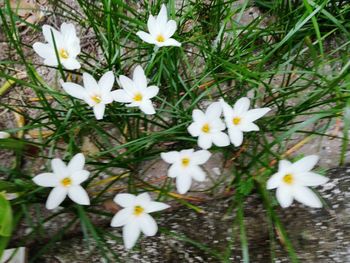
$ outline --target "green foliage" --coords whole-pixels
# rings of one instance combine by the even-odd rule
[[[7,201],[3,193],[0,192],[0,259],[2,255],[10,236],[11,236],[12,230],[12,211],[11,206],[9,201]]]

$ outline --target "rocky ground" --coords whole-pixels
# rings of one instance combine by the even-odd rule
[[[200,205],[204,212],[200,214],[183,207],[175,211],[161,214],[157,221],[161,229],[165,229],[155,237],[141,239],[137,248],[132,252],[125,251],[121,241],[109,240],[108,242],[112,248],[120,257],[121,262],[139,263],[174,262],[221,262],[210,254],[188,243],[176,239],[168,232],[174,232],[196,241],[204,242],[207,246],[222,252],[232,249],[232,255],[227,262],[240,262],[242,258],[240,249],[239,230],[237,226],[231,227],[236,217],[236,211],[226,214],[230,203],[229,199],[219,199]],[[350,262],[350,194],[349,190],[350,182],[350,166],[328,170],[328,176],[331,180],[318,190],[326,203],[325,209],[311,209],[295,203],[290,209],[277,209],[279,216],[287,231],[301,262],[312,263]],[[251,262],[271,262],[271,250],[274,251],[276,257],[275,262],[290,262],[283,247],[283,241],[271,243],[269,235],[269,227],[265,217],[266,212],[258,195],[254,194],[246,200],[244,212],[250,252]],[[52,251],[44,256],[40,261],[49,263],[56,262],[64,263],[103,262],[101,256],[96,252],[96,248],[92,240],[83,240],[81,236],[76,236],[58,243]],[[111,233],[121,237],[121,229],[110,229]],[[234,238],[232,245],[228,245],[233,236]]]

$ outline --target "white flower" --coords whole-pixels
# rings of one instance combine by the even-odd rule
[[[81,51],[80,46],[80,41],[76,34],[75,28],[73,24],[62,23],[61,28],[60,32],[48,25],[43,25],[43,33],[45,40],[49,43],[42,43],[38,42],[34,43],[33,48],[38,55],[44,59],[44,64],[51,66],[55,66],[59,65],[56,53],[55,46],[56,44],[57,53],[60,61],[63,66],[67,69],[71,70],[75,69],[79,69],[81,65],[76,58]]]
[[[7,132],[0,131],[0,139],[5,139],[10,137],[10,134]]]
[[[137,66],[134,71],[133,76],[133,80],[123,75],[122,74],[119,78],[122,89],[119,89],[112,92],[113,97],[115,101],[123,103],[129,103],[125,105],[128,107],[139,107],[141,111],[142,111],[146,114],[154,114],[155,112],[154,108],[150,99],[154,97],[158,94],[159,90],[158,86],[151,86],[147,87],[147,80],[144,71],[141,66]]]
[[[228,146],[230,143],[229,137],[222,131],[226,129],[226,126],[220,118],[222,112],[222,108],[220,102],[213,102],[207,109],[205,113],[197,109],[193,110],[192,114],[193,122],[188,128],[188,132],[194,137],[198,137],[198,144],[201,148],[205,149],[209,149],[212,145],[213,142],[218,147]]]
[[[167,11],[166,7],[163,3],[158,16],[154,16],[150,15],[147,24],[148,29],[149,33],[143,31],[139,31],[135,34],[138,36],[144,41],[151,44],[154,44],[159,47],[166,46],[181,46],[181,43],[170,37],[175,33],[177,27],[176,23],[173,19],[168,21],[167,15]]]
[[[294,199],[308,206],[316,208],[322,207],[322,204],[317,195],[306,186],[315,186],[323,184],[327,182],[329,179],[311,171],[318,161],[319,157],[315,155],[311,155],[305,157],[294,163],[292,163],[286,160],[280,160],[279,165],[278,172],[273,175],[267,182],[267,189],[272,189],[277,188],[276,193],[277,200],[283,208],[289,207],[292,203]]]
[[[51,162],[53,173],[43,173],[38,175],[33,178],[33,180],[37,185],[45,187],[53,187],[48,197],[46,204],[46,209],[53,209],[57,207],[61,204],[68,194],[69,198],[75,202],[82,205],[89,205],[90,201],[87,193],[84,189],[80,184],[88,179],[89,173],[88,171],[84,170],[85,158],[83,154],[79,153],[74,156],[71,160],[67,166],[61,159],[55,158]]]
[[[140,235],[140,232],[142,232],[147,236],[154,236],[157,232],[158,228],[156,222],[149,214],[150,213],[166,209],[170,207],[170,206],[164,203],[152,201],[148,193],[143,193],[136,196],[131,194],[123,193],[115,195],[114,201],[123,208],[113,218],[111,222],[111,227],[118,227],[123,226],[123,238],[126,249],[132,248],[135,244]]]
[[[184,194],[191,188],[192,178],[197,181],[201,182],[205,180],[205,172],[198,166],[205,163],[210,158],[211,154],[208,150],[201,150],[194,152],[194,149],[186,149],[188,150],[165,152],[167,153],[161,153],[161,158],[166,162],[172,164],[168,171],[168,176],[172,178],[176,178],[176,184],[177,190],[180,194]]]
[[[253,122],[258,119],[265,115],[266,113],[270,111],[270,108],[261,108],[253,109],[249,110],[250,105],[250,101],[247,97],[243,97],[238,100],[235,104],[233,108],[228,105],[224,100],[221,100],[223,111],[224,116],[227,128],[228,128],[228,133],[232,144],[236,146],[240,146],[243,141],[243,132],[258,131],[259,127],[255,124]]]
[[[112,71],[110,71],[105,73],[97,83],[95,79],[88,73],[83,73],[83,77],[84,87],[74,83],[70,82],[62,82],[61,84],[64,90],[70,95],[74,97],[85,101],[89,106],[93,108],[94,113],[97,120],[103,119],[105,109],[105,105],[113,102],[113,99],[111,90],[113,86],[114,82],[114,76]]]

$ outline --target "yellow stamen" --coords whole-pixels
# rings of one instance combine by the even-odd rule
[[[69,53],[64,49],[60,49],[59,54],[60,58],[67,59],[69,58]]]
[[[190,161],[190,159],[188,158],[183,158],[182,161],[182,165],[185,167],[189,165]]]
[[[287,184],[291,185],[294,181],[293,175],[291,174],[287,174],[283,177],[283,181]]]
[[[144,210],[144,208],[138,205],[134,207],[134,213],[132,213],[136,216],[138,216],[142,214]]]
[[[204,124],[202,127],[202,131],[205,133],[209,133],[210,131],[210,127],[208,123]]]
[[[241,120],[242,119],[238,117],[234,117],[232,121],[234,125],[236,125],[240,124]]]
[[[133,100],[136,101],[142,101],[143,97],[141,93],[136,93],[134,96]]]
[[[68,177],[65,178],[61,180],[61,184],[65,187],[69,187],[72,183],[72,180]]]
[[[99,103],[102,101],[101,97],[97,95],[92,96],[91,98],[94,102]]]
[[[158,42],[164,42],[165,40],[164,36],[160,34],[159,34],[156,39]]]

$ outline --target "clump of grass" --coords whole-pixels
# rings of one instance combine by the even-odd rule
[[[20,244],[43,237],[42,222],[47,223],[64,213],[75,214],[48,243],[42,245],[41,249],[33,254],[32,260],[36,259],[48,250],[79,220],[85,236],[94,238],[100,255],[110,260],[118,258],[105,241],[106,231],[93,225],[89,215],[112,216],[100,208],[116,185],[121,184],[130,192],[154,191],[160,200],[173,200],[194,209],[199,208],[184,199],[174,197],[171,193],[173,186],[165,182],[163,186],[146,182],[138,170],[145,161],[159,159],[159,152],[175,149],[191,148],[196,146],[196,140],[190,137],[186,129],[191,122],[192,109],[204,107],[202,101],[213,101],[223,98],[231,105],[240,97],[248,95],[253,98],[255,105],[273,108],[273,113],[259,121],[260,132],[247,134],[242,147],[213,148],[212,152],[222,152],[226,160],[233,160],[230,170],[231,174],[225,189],[235,189],[230,197],[238,212],[234,223],[239,225],[244,262],[249,262],[249,249],[244,222],[244,199],[251,194],[257,192],[266,208],[268,219],[283,237],[291,262],[297,262],[298,258],[274,208],[271,195],[265,190],[266,180],[275,170],[274,162],[290,154],[286,141],[297,136],[302,143],[311,137],[333,136],[326,133],[339,119],[344,122],[340,163],[344,163],[349,130],[349,49],[350,23],[346,20],[350,12],[348,1],[257,1],[196,1],[168,1],[167,5],[171,18],[179,22],[176,37],[182,44],[182,48],[156,48],[141,41],[135,34],[139,30],[144,30],[149,13],[157,13],[162,1],[143,2],[135,1],[89,1],[77,0],[80,10],[73,10],[64,0],[50,1],[56,8],[46,18],[72,22],[79,26],[81,35],[88,33],[94,36],[88,40],[79,59],[82,65],[81,71],[69,71],[59,67],[56,78],[65,80],[72,79],[80,81],[82,72],[87,72],[98,78],[111,69],[117,75],[128,75],[136,65],[142,64],[151,82],[161,88],[156,100],[157,114],[149,118],[137,110],[130,110],[116,103],[107,106],[107,113],[103,121],[96,121],[91,111],[83,104],[66,96],[56,80],[49,82],[39,72],[45,66],[33,62],[30,44],[18,30],[16,23],[25,21],[10,8],[9,0],[5,0],[5,6],[0,10],[1,24],[8,48],[14,51],[0,61],[0,78],[31,92],[38,100],[34,102],[7,104],[0,101],[1,107],[23,115],[26,122],[24,126],[6,130],[11,133],[39,131],[38,139],[32,140],[22,137],[0,140],[0,149],[13,150],[16,154],[15,164],[10,167],[0,167],[1,174],[0,191],[19,193],[19,197],[9,202],[1,199],[8,212],[12,209],[13,216],[11,228],[15,230],[22,220],[31,226],[32,231],[24,236]],[[49,160],[59,153],[65,153],[64,158],[69,159],[76,153],[81,151],[82,137],[92,134],[98,151],[87,160],[93,174],[85,185],[87,189],[97,181],[100,174],[105,174],[109,178],[92,200],[93,208],[86,208],[65,203],[62,211],[45,216],[38,212],[34,221],[29,211],[39,209],[46,196],[45,190],[36,188],[31,181],[33,170],[22,168],[30,155]],[[211,250],[199,241],[194,241],[182,236],[178,238],[202,249],[221,260],[231,257]],[[242,20],[252,5],[258,6],[262,13],[248,22]],[[8,228],[6,234],[0,237],[0,252],[10,240]],[[40,31],[40,25],[25,23],[32,33]],[[27,78],[18,78],[17,71],[26,72]],[[116,167],[122,169],[123,173],[115,174]],[[276,238],[272,230],[272,238]]]

